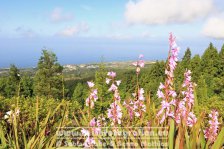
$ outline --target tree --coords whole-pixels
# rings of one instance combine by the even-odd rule
[[[21,81],[20,90],[20,94],[25,97],[31,97],[33,94],[33,80],[29,75],[25,74],[26,75],[22,76]]]
[[[207,85],[210,86],[214,83],[213,82],[214,78],[218,76],[218,69],[219,57],[217,49],[214,47],[212,43],[211,42],[209,46],[206,50],[202,56],[201,63],[202,69],[202,73],[205,79]],[[214,93],[214,92],[211,87],[210,89],[209,87],[208,92],[209,97],[211,97]]]
[[[75,88],[73,94],[72,99],[78,102],[79,104],[80,106],[81,104],[81,108],[83,108],[85,103],[85,98],[86,100],[88,91],[86,87],[83,87],[85,86],[81,83],[78,83]]]
[[[19,95],[18,94],[18,93],[20,86],[20,72],[18,68],[13,64],[10,67],[9,72],[9,76],[8,76],[5,88],[5,92],[7,97],[11,97]]]
[[[214,92],[214,94],[218,95],[222,99],[224,100],[224,77],[219,77],[221,78],[215,77],[213,80],[213,81],[210,87]]]
[[[217,49],[214,47],[212,43],[211,42],[208,48],[207,48],[202,56],[201,61],[202,59],[201,64],[203,69],[202,70],[204,75],[208,75],[213,76],[217,75],[217,73],[218,67],[217,69],[219,57]]]
[[[219,63],[218,66],[219,64],[218,70],[218,74],[220,77],[224,77],[224,43],[223,45],[220,52],[219,53]]]
[[[202,74],[199,78],[198,83],[196,89],[198,99],[199,103],[199,104],[204,103],[208,98],[207,89],[207,85],[203,76]]]
[[[107,72],[105,68],[105,66],[103,62],[101,62],[99,66],[99,70],[97,72],[96,70],[95,77],[95,84],[98,91],[98,96],[99,100],[96,104],[95,112],[99,114],[102,114],[106,109],[108,107],[110,103],[108,100],[109,99],[108,92],[108,88],[106,82]]]
[[[191,59],[191,52],[190,48],[186,48],[188,49],[186,50],[181,62],[183,67],[186,69],[187,67],[189,70],[189,66]]]
[[[201,59],[199,55],[196,55],[191,59],[190,64],[190,69],[192,72],[192,80],[197,83],[199,79],[199,78],[201,75]]]
[[[6,77],[1,77],[0,80],[0,96],[2,96],[6,97],[7,95],[5,91],[6,86],[7,84],[6,85],[7,79]]]
[[[62,76],[63,67],[58,63],[56,55],[52,52],[46,50],[42,50],[42,54],[39,60],[38,64],[37,71],[34,78],[34,89],[35,95],[40,96],[45,96],[49,98],[53,97],[56,98],[61,98],[63,93]]]

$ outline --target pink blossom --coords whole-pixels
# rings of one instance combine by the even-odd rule
[[[119,101],[120,101],[120,96],[118,90],[115,90],[114,94],[114,98]]]
[[[109,89],[109,91],[114,91],[118,89],[118,87],[114,84],[113,83]]]
[[[183,100],[179,102],[176,110],[176,114],[175,117],[176,123],[180,123],[181,121],[186,125],[190,127],[192,127],[197,121],[197,119],[192,110],[192,106],[194,103],[194,94],[193,83],[191,81],[191,75],[190,77],[191,71],[189,70],[187,70],[184,75],[184,82],[182,86],[183,86],[184,91],[181,91],[181,92],[183,96]]]
[[[176,101],[175,99],[177,95],[175,90],[173,90],[174,86],[173,88],[174,81],[173,83],[174,77],[174,71],[177,65],[178,57],[177,59],[179,48],[176,43],[175,38],[171,33],[169,37],[169,43],[170,47],[168,60],[168,64],[165,70],[165,74],[167,75],[165,82],[165,85],[161,83],[157,92],[157,94],[158,98],[162,98],[163,99],[161,103],[161,108],[158,112],[156,116],[161,118],[159,123],[163,123],[167,117],[169,117],[176,118],[179,123],[179,121],[180,117],[175,117],[175,114],[173,110],[175,108],[171,108],[172,106],[176,106]]]
[[[138,63],[139,67],[143,68],[145,64],[143,60],[139,60]]]
[[[95,102],[98,98],[97,93],[97,89],[94,89],[92,92],[92,94],[91,92],[89,98],[92,99],[94,99]]]
[[[100,125],[97,125],[100,123],[97,123],[97,121],[95,117],[90,121],[90,125],[89,123],[90,127],[94,127],[92,128],[91,129],[93,134],[95,135],[99,135],[101,131]]]
[[[160,90],[158,90],[157,93],[158,98],[160,98],[164,99],[165,97],[162,91]]]
[[[188,106],[188,107],[190,111],[193,104],[194,106],[194,94],[193,83],[191,82],[191,78],[190,74],[191,76],[191,71],[189,70],[187,70],[184,75],[184,82],[182,86],[183,87],[187,89],[183,92],[181,93],[184,95],[184,99],[183,99],[186,103]]]
[[[145,64],[145,63],[142,59],[144,56],[142,54],[139,56],[139,60],[135,62],[134,62],[131,64],[137,67],[136,69],[136,73],[139,74],[141,69],[139,68],[143,68]]]
[[[81,132],[84,136],[90,136],[90,132],[88,130],[84,129],[82,129]]]
[[[139,59],[141,59],[145,56],[142,54],[141,54],[139,55]]]
[[[171,103],[170,103],[165,101],[164,99],[161,103],[161,109],[158,111],[157,116],[158,117],[163,114],[163,115],[160,121],[160,124],[164,122],[165,120],[165,118],[170,117],[174,118],[174,114],[171,110],[171,104],[172,102],[173,104],[173,101],[171,101]]]
[[[116,76],[116,72],[111,71],[110,73],[109,71],[107,75],[113,78],[117,77]]]
[[[194,123],[195,125],[197,121],[197,119],[194,113],[192,112],[190,112],[187,119],[187,126],[192,127],[193,127]]]
[[[146,112],[146,107],[144,103],[145,99],[144,94],[144,89],[142,88],[140,88],[137,93],[137,97],[135,92],[135,94],[132,95],[137,99],[134,101],[130,100],[130,104],[128,105],[129,107],[129,113],[130,115],[130,111],[132,116],[133,112],[137,118],[138,117],[142,116],[142,113],[145,112]]]
[[[109,118],[112,120],[112,125],[117,124],[121,124],[122,112],[120,107],[117,103],[116,101],[114,102],[110,105],[110,109],[108,109],[108,115],[107,113],[108,117]]]
[[[171,46],[175,45],[175,38],[171,32],[169,38],[169,43]]]
[[[170,34],[169,40],[170,48],[169,55],[170,55],[168,59],[169,69],[170,70],[166,70],[169,72],[166,72],[167,75],[171,77],[173,77],[173,73],[176,67],[178,59],[177,57],[179,50],[179,48],[176,43],[175,38],[172,34],[171,32]]]
[[[106,84],[109,84],[111,80],[112,79],[106,78]]]
[[[165,87],[161,82],[159,88],[160,90],[165,88]]]
[[[169,96],[170,94],[174,99],[177,95],[176,92],[174,90],[170,90],[169,92]]]
[[[84,143],[84,147],[86,148],[90,148],[91,146],[91,148],[95,146],[96,144],[95,139],[94,141],[93,137],[90,137],[88,136]]]
[[[116,81],[117,86],[119,86],[121,82],[121,80],[117,80],[119,81]]]
[[[129,103],[127,103],[124,101],[123,105],[127,108],[129,115],[130,119],[132,120],[134,117],[134,112],[133,103],[131,99]]]
[[[98,98],[97,93],[98,95],[97,90],[98,89],[94,89],[92,88],[94,85],[92,84],[95,84],[91,82],[87,84],[89,84],[89,86],[93,86],[91,87],[90,87],[91,89],[92,87],[91,92],[89,96],[87,97],[86,102],[86,106],[90,106],[91,109],[94,108],[94,102],[96,102]]]
[[[96,121],[95,116],[90,122],[90,126],[93,127],[95,127],[96,123]]]
[[[218,115],[219,115],[217,111],[213,110],[212,109],[211,114],[209,114],[210,119],[209,122],[210,127],[206,128],[204,131],[205,135],[204,135],[206,139],[212,143],[216,140],[218,133],[217,135],[218,130],[218,126],[220,123],[218,121]]]
[[[87,83],[89,87],[90,88],[94,87],[95,84],[93,82],[89,82],[89,80]]]

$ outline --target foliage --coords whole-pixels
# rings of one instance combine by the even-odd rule
[[[55,54],[49,51],[45,50],[43,50],[42,53],[42,55],[39,60],[37,69],[38,69],[34,78],[34,92],[36,96],[45,96],[49,98],[51,97],[58,98],[62,97],[62,73],[63,67],[57,62],[57,58]]]
[[[56,55],[50,51],[43,50],[34,79],[29,74],[20,74],[19,69],[14,65],[11,66],[8,76],[0,78],[0,148],[51,148],[67,146],[72,146],[71,142],[81,142],[85,147],[96,148],[105,147],[112,148],[144,148],[148,144],[152,144],[155,138],[154,136],[150,136],[146,139],[143,135],[136,133],[136,128],[141,128],[145,131],[150,130],[157,134],[161,132],[168,132],[161,136],[157,136],[158,143],[153,146],[155,148],[163,148],[167,146],[170,148],[220,148],[224,145],[223,138],[224,134],[223,125],[224,109],[223,111],[224,99],[224,87],[223,58],[224,45],[220,53],[211,43],[202,56],[196,55],[192,58],[190,49],[187,49],[181,62],[177,62],[177,54],[178,48],[175,43],[175,40],[171,35],[169,56],[167,61],[158,61],[149,68],[145,68],[142,54],[137,61],[133,63],[133,69],[125,70],[120,70],[116,73],[111,69],[108,74],[103,62],[94,76],[89,76],[82,79],[64,81],[62,72],[63,68],[57,61]],[[73,127],[72,131],[78,131],[83,135],[77,139],[58,138],[58,132],[66,127],[68,128]],[[98,134],[105,129],[112,132],[126,131],[130,133],[123,142],[119,136],[108,136],[104,137]],[[64,91],[66,98],[63,99]]]

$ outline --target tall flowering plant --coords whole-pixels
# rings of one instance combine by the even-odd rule
[[[94,88],[95,84],[93,82],[89,81],[87,82],[90,92],[89,96],[86,99],[86,105],[88,108],[88,117],[89,121],[90,121],[88,125],[88,129],[82,129],[81,132],[86,139],[84,143],[84,146],[87,148],[94,148],[96,144],[96,141],[95,141],[93,136],[98,135],[101,131],[101,126],[99,122],[95,117],[91,120],[91,112],[90,110],[94,108],[94,102],[96,102],[98,98],[97,93],[97,89]]]
[[[110,107],[107,112],[107,114],[108,118],[112,120],[112,125],[116,126],[117,124],[121,124],[122,112],[121,108],[119,104],[121,99],[119,94],[118,87],[120,85],[121,81],[119,80],[115,80],[116,74],[117,73],[110,71],[112,72],[108,72],[107,76],[109,77],[107,78],[106,79],[106,83],[111,85],[110,86],[110,87],[108,91],[113,93],[113,102],[110,106]]]
[[[174,118],[174,106],[176,106],[176,99],[177,95],[175,90],[174,89],[174,71],[177,65],[179,48],[176,43],[175,38],[171,32],[169,39],[169,44],[170,48],[169,53],[168,60],[165,72],[166,75],[165,84],[161,83],[160,84],[157,94],[158,98],[162,99],[161,105],[161,109],[158,111],[157,116],[160,120],[160,124],[164,122],[166,118],[170,117]]]
[[[131,99],[129,100],[124,101],[123,105],[127,108],[130,118],[130,120],[133,120],[134,116],[137,117],[142,117],[143,113],[146,112],[146,107],[144,103],[145,99],[144,94],[144,89],[142,88],[140,88],[139,81],[139,77],[141,69],[142,68],[145,66],[145,63],[143,59],[144,55],[140,54],[138,60],[135,62],[131,64],[136,67],[136,89],[135,93],[132,94],[134,98],[134,100]]]
[[[191,72],[190,70],[186,70],[186,72],[184,74],[184,81],[182,85],[183,89],[184,90],[180,93],[183,95],[183,100],[179,101],[177,101],[177,107],[175,113],[175,120],[177,124],[180,124],[182,120],[182,124],[185,124],[183,125],[191,127],[196,123],[197,119],[193,111],[194,99],[194,86],[195,84],[191,82]]]
[[[97,89],[94,89],[95,84],[92,82],[87,82],[88,86],[90,90],[90,93],[86,100],[86,106],[91,108],[92,110],[94,107],[94,101],[95,103],[98,98],[97,93]]]
[[[218,115],[219,115],[217,111],[214,110],[213,109],[209,115],[210,120],[209,121],[209,126],[211,127],[206,128],[204,131],[205,135],[204,135],[207,140],[211,143],[213,143],[216,139],[218,135],[218,127],[220,123],[218,121]]]
[[[94,148],[96,146],[96,142],[94,138],[94,136],[96,136],[100,134],[101,132],[101,126],[102,126],[99,119],[97,119],[94,117],[89,123],[89,127],[88,131],[87,129],[82,129],[81,132],[84,137],[86,137],[86,139],[84,143],[84,147],[87,148]]]

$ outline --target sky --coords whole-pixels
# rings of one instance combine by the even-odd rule
[[[202,54],[211,41],[219,51],[224,43],[224,0],[125,0],[50,0],[46,1],[42,0],[36,1],[27,0],[15,1],[0,1],[0,67],[8,67],[12,64],[16,64],[19,67],[35,67],[41,54],[41,49],[47,49],[56,53],[58,60],[61,64],[75,64],[100,62],[103,56],[104,61],[118,61],[135,60],[139,54],[144,54],[146,60],[161,60],[167,58],[168,48],[168,38],[170,31],[176,36],[177,42],[181,49],[179,57],[182,57],[187,47],[190,48],[193,54]]]

